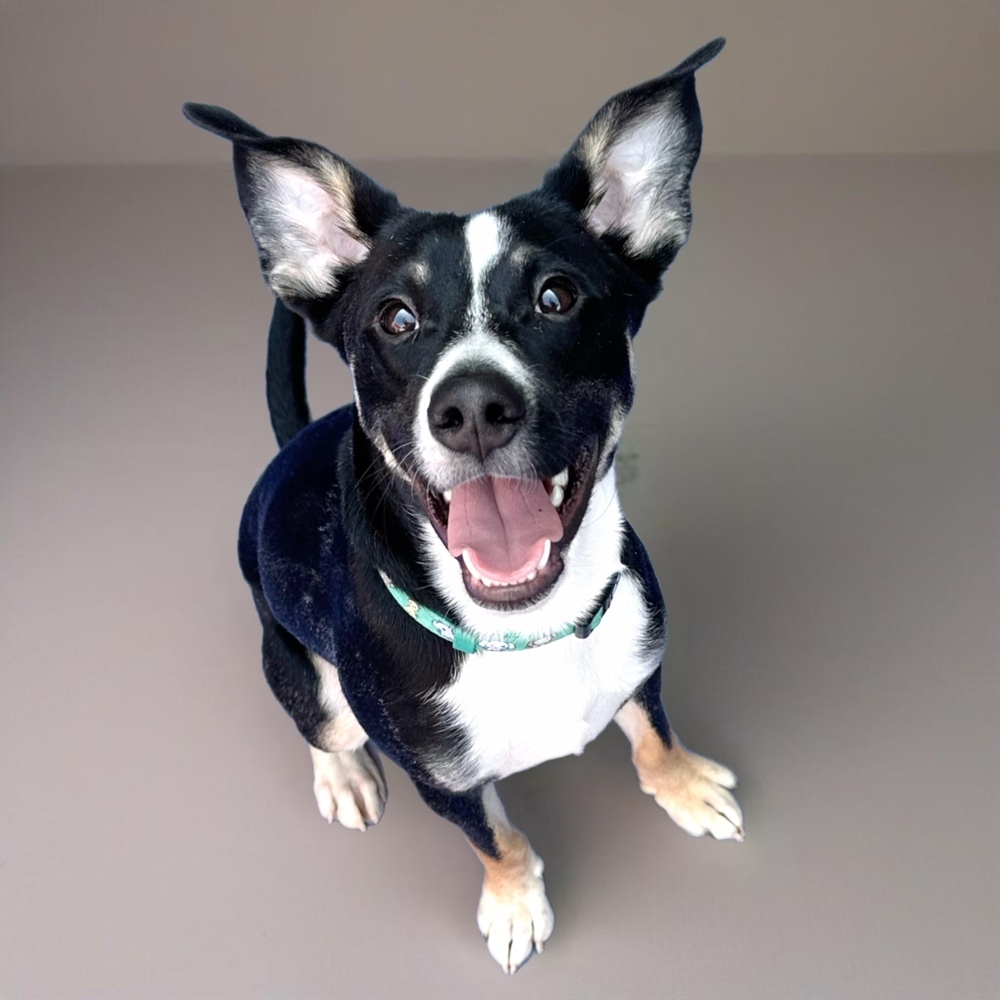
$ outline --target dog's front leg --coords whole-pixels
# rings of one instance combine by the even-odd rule
[[[337,821],[346,827],[363,831],[380,820],[384,810],[387,794],[384,772],[376,750],[349,706],[341,686],[337,666],[311,653],[276,621],[260,589],[255,589],[254,594],[263,628],[263,667],[269,685],[309,745],[313,766],[313,788],[319,813],[330,823]]]
[[[661,699],[661,666],[616,714],[615,719],[630,741],[633,760],[643,792],[653,796],[655,800],[682,829],[694,836],[709,834],[717,839],[744,840],[742,811],[730,790],[736,787],[737,778],[729,768],[686,749],[671,730]]]
[[[460,827],[484,865],[485,875],[478,911],[478,925],[491,954],[508,974],[514,973],[535,951],[540,953],[554,926],[554,916],[545,891],[542,860],[534,851],[525,835],[509,822],[495,787],[492,782],[466,793],[452,793],[417,783],[416,787],[427,804],[437,813]]]

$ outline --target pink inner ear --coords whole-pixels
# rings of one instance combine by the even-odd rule
[[[659,147],[664,137],[664,124],[655,120],[636,126],[617,137],[608,151],[599,172],[599,182],[605,193],[589,215],[590,228],[599,236],[609,231],[625,231],[627,235],[634,236],[634,230],[642,227],[643,219],[635,217],[649,206],[642,204],[650,199],[643,189],[656,184],[663,152]]]
[[[624,191],[620,177],[613,174],[604,178],[605,182],[604,192],[599,202],[591,211],[587,219],[589,227],[595,235],[600,236],[619,225],[625,214]]]
[[[350,222],[345,221],[335,210],[325,215],[321,227],[324,241],[337,261],[347,264],[356,264],[363,260],[368,254],[368,248],[366,244],[348,231],[346,227]]]
[[[312,172],[289,167],[274,169],[271,176],[270,205],[283,232],[281,238],[292,259],[287,262],[294,267],[294,257],[301,256],[301,263],[314,268],[318,257],[328,257],[330,266],[335,267],[359,263],[367,256],[368,247],[358,233],[352,210],[352,188],[346,172],[335,168],[328,170],[329,177],[324,184]]]
[[[665,108],[661,114],[637,123],[616,137],[604,154],[603,163],[597,156],[591,169],[596,173],[596,183],[604,192],[600,201],[590,212],[587,219],[588,226],[598,237],[612,231],[624,235],[632,252],[644,252],[671,242],[681,244],[687,239],[687,228],[683,218],[683,194],[686,183],[682,168],[683,136],[680,128],[670,116],[670,108]]]

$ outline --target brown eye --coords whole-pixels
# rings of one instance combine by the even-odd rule
[[[536,309],[543,314],[560,314],[568,312],[573,306],[577,299],[576,292],[566,279],[554,278],[546,281],[539,294],[536,305]]]
[[[398,300],[393,300],[384,307],[380,315],[379,322],[382,329],[390,335],[396,336],[414,332],[418,327],[417,319],[410,309],[402,302]]]

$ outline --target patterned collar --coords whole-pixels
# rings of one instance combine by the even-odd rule
[[[450,642],[454,649],[464,653],[511,651],[540,647],[571,635],[585,640],[599,624],[610,606],[621,574],[616,572],[610,579],[601,596],[599,606],[586,625],[569,624],[556,631],[528,636],[513,632],[506,632],[482,636],[464,629],[447,618],[419,604],[391,581],[385,572],[379,571],[385,585],[398,604],[417,622],[431,632]]]

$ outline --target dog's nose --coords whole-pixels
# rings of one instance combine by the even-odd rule
[[[503,374],[493,371],[452,375],[444,379],[434,391],[429,405],[428,416],[431,432],[438,441],[451,450],[470,454],[482,461],[494,450],[507,444],[514,436],[525,417],[526,407],[524,397],[515,385]]]

